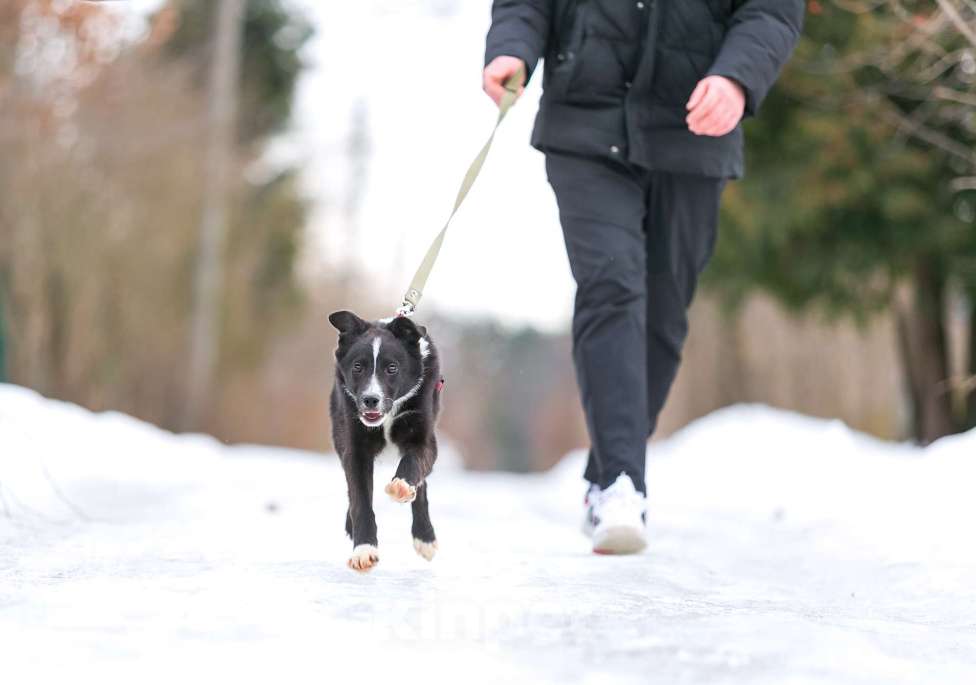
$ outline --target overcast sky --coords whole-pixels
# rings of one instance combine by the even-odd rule
[[[363,286],[389,300],[392,313],[429,243],[446,218],[466,168],[490,132],[497,111],[479,87],[485,36],[490,20],[490,0],[344,1],[290,0],[304,10],[318,32],[308,50],[310,67],[300,86],[293,141],[306,170],[307,189],[317,208],[313,215],[313,263],[326,267],[345,260],[356,260],[369,276]],[[527,145],[540,91],[535,82],[503,125],[481,177],[454,222],[426,292],[420,313],[434,309],[467,315],[492,315],[512,324],[530,323],[550,330],[565,326],[571,311],[573,288],[558,223],[555,200],[545,178],[543,156]],[[346,152],[355,108],[365,111],[370,153],[360,176]],[[346,206],[358,196],[360,209],[350,223]]]

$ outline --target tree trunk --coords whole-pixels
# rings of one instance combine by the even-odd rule
[[[7,329],[6,324],[6,318],[5,295],[6,291],[5,284],[6,281],[4,271],[0,267],[0,383],[5,383],[7,378],[6,369],[6,333]]]
[[[944,285],[939,276],[940,270],[930,262],[920,261],[914,271],[912,287],[899,290],[895,303],[900,348],[913,409],[913,422],[915,437],[921,444],[928,444],[939,438],[956,432],[951,410],[948,376],[947,348],[944,321]]]
[[[207,126],[208,130],[199,249],[195,275],[188,376],[188,393],[181,424],[182,429],[201,428],[204,410],[211,400],[218,355],[220,307],[220,288],[223,278],[222,261],[226,230],[226,208],[229,171],[233,150],[238,86],[241,36],[244,12],[244,0],[220,0],[217,7],[215,44],[210,73],[210,103]]]
[[[976,428],[976,291],[968,294],[969,316],[968,362],[967,366],[969,378],[965,382],[966,402],[965,425],[962,427],[966,430]]]

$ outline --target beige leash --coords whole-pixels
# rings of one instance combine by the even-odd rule
[[[431,243],[404,296],[402,304],[396,313],[401,316],[411,316],[420,302],[427,281],[436,261],[443,242],[451,222],[477,178],[488,154],[498,129],[506,115],[518,98],[518,92],[524,80],[524,70],[521,68],[507,79],[504,86],[505,91],[499,104],[499,113],[494,127],[488,140],[469,167],[460,187],[452,210],[444,226]]]

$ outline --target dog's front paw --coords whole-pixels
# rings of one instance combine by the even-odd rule
[[[419,555],[428,561],[431,561],[435,554],[438,548],[436,540],[428,542],[415,538],[413,542],[415,550]]]
[[[385,492],[394,500],[401,503],[413,502],[416,497],[417,488],[411,485],[406,481],[400,478],[394,478],[385,488]]]
[[[354,547],[352,554],[348,561],[348,566],[355,571],[364,572],[368,571],[376,565],[379,560],[377,547],[369,544],[362,544]]]

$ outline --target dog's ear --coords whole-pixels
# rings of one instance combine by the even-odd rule
[[[418,326],[410,319],[404,316],[396,316],[387,326],[388,330],[397,338],[406,342],[415,344],[419,342],[420,338],[426,335],[426,330],[423,326]]]
[[[328,318],[331,324],[342,334],[358,334],[367,330],[369,326],[368,323],[351,312],[344,310],[331,313]]]

